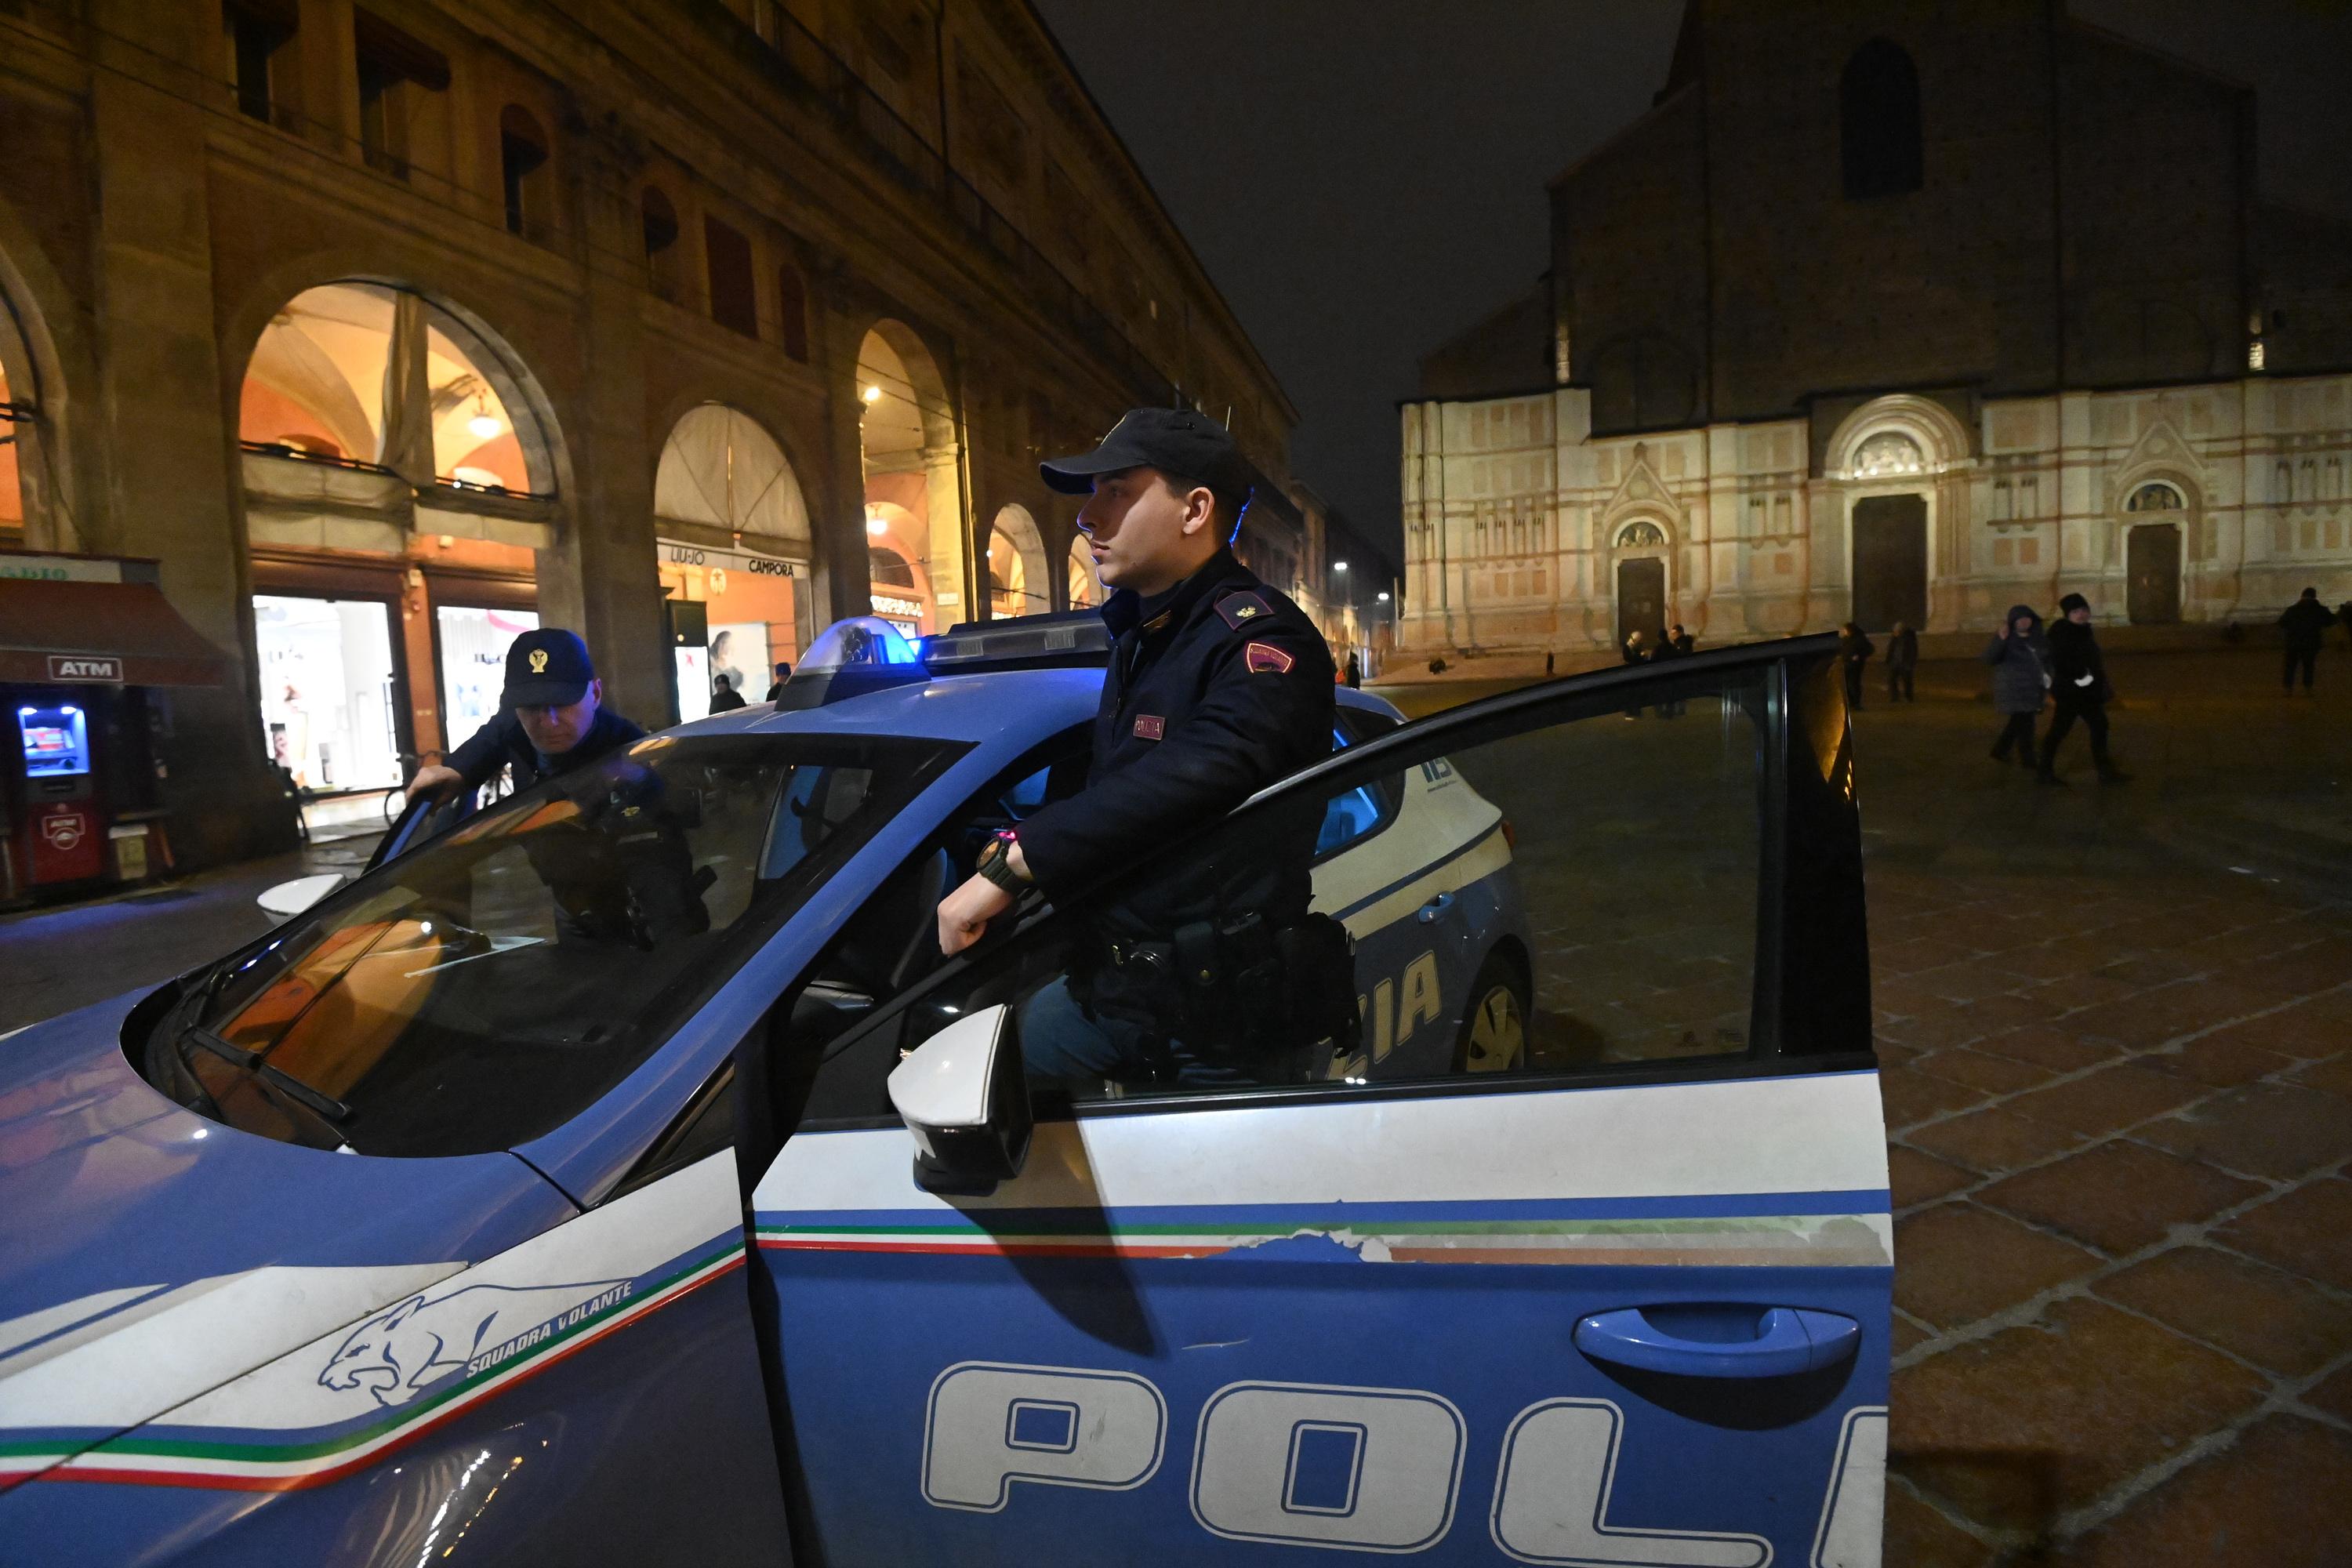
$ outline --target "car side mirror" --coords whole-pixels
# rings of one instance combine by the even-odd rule
[[[257,896],[256,902],[263,911],[282,921],[300,914],[344,885],[348,879],[345,873],[334,872],[306,876],[275,885]]]
[[[1015,1023],[1010,1007],[1001,1005],[982,1008],[948,1026],[916,1049],[892,1071],[887,1083],[891,1101],[915,1139],[914,1182],[923,1191],[947,1196],[985,1196],[1022,1171],[1031,1140],[1033,1121]]]

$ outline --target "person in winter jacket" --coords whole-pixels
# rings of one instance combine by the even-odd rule
[[[2326,631],[2336,617],[2319,602],[2316,588],[2305,586],[2296,603],[2282,614],[2276,624],[2284,633],[2284,656],[2283,667],[2283,691],[2291,696],[2298,667],[2306,696],[2312,691],[2316,657],[2324,643]]]
[[[2059,747],[2078,720],[2087,728],[2095,767],[2103,783],[2126,783],[2129,776],[2115,766],[2108,753],[2108,724],[2104,707],[2113,695],[2092,626],[2089,603],[2081,594],[2069,594],[2061,600],[2062,619],[2048,629],[2047,637],[2051,664],[2053,718],[2043,744],[2038,776],[2042,784],[2063,784],[2053,767]]]
[[[1847,704],[1851,710],[1860,710],[1863,705],[1862,695],[1864,666],[1875,653],[1874,646],[1855,622],[1850,621],[1841,626],[1838,650],[1842,664]]]
[[[2006,762],[2013,748],[2020,764],[2029,770],[2036,767],[2035,725],[2052,682],[2049,651],[2040,616],[2026,605],[2012,605],[2000,629],[1989,641],[1982,657],[1991,668],[1992,696],[1996,711],[2004,717],[2004,724],[1989,753],[1997,762]]]
[[[1916,632],[1906,623],[1898,621],[1893,626],[1886,653],[1887,694],[1890,703],[1898,700],[1916,701],[1915,678],[1918,658]]]

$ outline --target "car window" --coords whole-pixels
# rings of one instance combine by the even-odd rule
[[[1396,749],[1373,771],[1334,769],[1328,784],[1242,813],[1073,904],[913,999],[880,1066],[955,1017],[996,1002],[1013,1005],[1033,1086],[1076,1101],[1271,1087],[1445,1079],[1466,1075],[1599,1071],[1664,1060],[1736,1060],[1754,1046],[1759,914],[1769,792],[1768,669],[1752,667],[1681,680],[1664,706],[1610,704],[1473,744]],[[878,1109],[873,1079],[845,1068],[837,1091],[820,1082],[813,1115],[866,1115]],[[1327,849],[1331,821],[1384,790],[1397,797],[1381,830]]]
[[[593,1100],[646,1057],[806,896],[962,749],[952,743],[912,740],[791,736],[651,737],[617,755],[546,784],[374,873],[296,921],[163,1018],[149,1053],[149,1076],[221,1120],[258,1133],[373,1154],[448,1155],[511,1146],[545,1132]]]
[[[1381,829],[1393,816],[1402,795],[1403,774],[1381,774],[1351,789],[1333,795],[1327,805],[1315,851],[1320,860]],[[1334,726],[1332,749],[1335,752],[1347,749],[1362,732],[1349,721],[1354,716],[1343,710],[1341,721]]]

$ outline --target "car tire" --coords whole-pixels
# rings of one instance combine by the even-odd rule
[[[1500,1072],[1523,1069],[1527,1058],[1526,1033],[1531,1011],[1524,972],[1504,952],[1489,953],[1468,992],[1472,1002],[1463,1017],[1454,1052],[1453,1070],[1455,1074]]]

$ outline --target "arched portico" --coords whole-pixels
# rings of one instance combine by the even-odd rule
[[[905,513],[910,560],[930,584],[929,631],[974,614],[969,596],[973,585],[959,417],[937,358],[917,332],[899,320],[886,318],[875,321],[859,342],[853,395],[861,405],[859,433],[865,507],[895,506]]]

